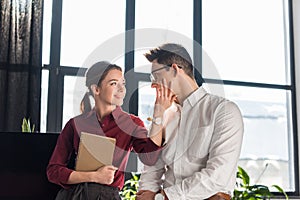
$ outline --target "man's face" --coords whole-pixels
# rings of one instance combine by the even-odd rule
[[[172,80],[171,73],[172,70],[170,65],[159,64],[155,59],[152,63],[151,75],[152,87],[155,88],[160,84],[162,84],[163,79],[167,80],[166,81],[166,83],[168,86],[171,80]]]
[[[152,82],[151,87],[157,89],[157,90],[161,90],[161,87],[159,87],[163,84],[171,91],[172,91],[175,96],[176,92],[176,85],[175,87],[176,77],[173,75],[175,74],[175,70],[172,67],[172,65],[166,65],[157,63],[157,62],[155,59],[152,63],[152,67],[151,72],[152,72],[150,77]],[[175,102],[178,103],[178,101],[179,100],[175,99]]]

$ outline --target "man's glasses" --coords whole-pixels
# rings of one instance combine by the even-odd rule
[[[162,67],[152,71],[150,75],[150,78],[151,82],[156,82],[157,80],[157,76],[156,78],[154,73],[163,69],[168,68],[172,66],[172,64],[168,64],[170,65],[165,65]],[[179,66],[177,67],[181,68],[183,67]]]
[[[150,75],[150,78],[151,82],[156,82],[157,78],[156,78],[154,73],[156,73],[156,72],[166,68],[168,68],[172,66],[172,64],[170,65],[165,65],[162,67],[152,71]]]

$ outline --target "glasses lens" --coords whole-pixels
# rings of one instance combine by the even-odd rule
[[[151,82],[155,82],[155,78],[152,73],[151,75],[150,73],[150,78]]]

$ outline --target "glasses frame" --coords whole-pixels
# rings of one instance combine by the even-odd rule
[[[161,70],[166,68],[170,68],[173,64],[168,64],[170,65],[165,65],[162,67],[152,71],[150,74],[150,79],[152,83],[155,82],[156,82],[156,80],[153,74],[154,73]],[[182,68],[182,67],[178,65],[177,64],[178,68]]]

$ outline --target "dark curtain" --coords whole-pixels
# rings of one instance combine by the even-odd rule
[[[31,123],[35,123],[36,128],[34,129],[39,131],[41,82],[41,69],[42,65],[41,60],[42,26],[43,0],[1,0],[0,11],[0,24],[1,28],[0,33],[0,131],[20,131],[23,117],[30,118]]]

